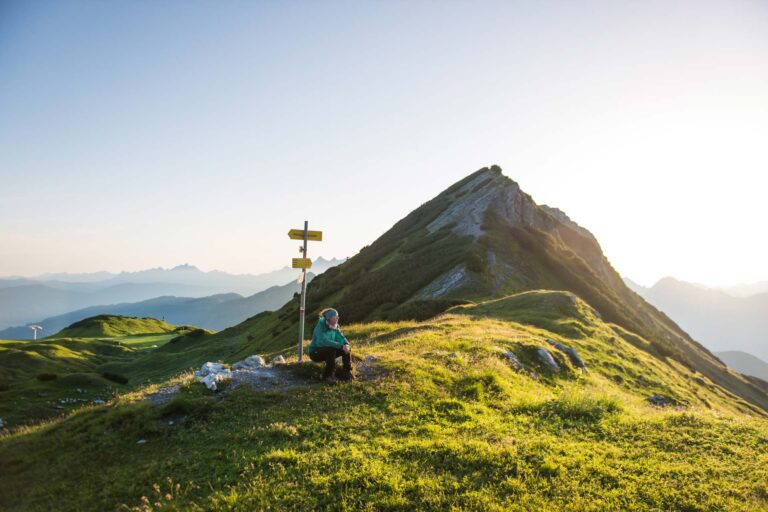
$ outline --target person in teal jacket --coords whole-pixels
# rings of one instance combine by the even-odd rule
[[[328,383],[335,383],[336,358],[341,357],[343,365],[341,380],[351,380],[355,378],[352,373],[350,344],[339,328],[339,314],[334,308],[327,308],[321,311],[319,319],[314,329],[311,342],[308,348],[308,352],[310,359],[316,362],[325,362],[325,367],[323,377]]]

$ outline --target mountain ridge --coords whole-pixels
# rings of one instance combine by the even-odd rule
[[[730,370],[713,354],[689,335],[675,322],[629,288],[604,255],[597,240],[589,231],[570,220],[564,212],[549,206],[541,207],[497,166],[481,169],[452,185],[411,212],[373,242],[347,261],[317,277],[308,289],[307,302],[308,318],[312,318],[321,308],[332,305],[340,310],[345,322],[417,320],[429,318],[459,304],[496,298],[533,289],[563,290],[575,294],[592,306],[604,320],[642,336],[650,341],[648,349],[661,359],[672,358],[704,375],[737,395],[768,410],[768,396],[759,384]],[[274,347],[291,343],[295,335],[294,314],[299,304],[294,300],[274,313],[260,315],[219,334],[223,337],[253,331],[270,338],[269,345]]]

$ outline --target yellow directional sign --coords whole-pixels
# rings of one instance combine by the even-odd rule
[[[292,268],[296,268],[307,269],[311,268],[312,264],[311,259],[307,258],[292,258]]]
[[[289,237],[294,240],[304,240],[304,230],[300,229],[291,229],[288,233]],[[322,241],[322,231],[307,231],[307,240],[312,241]]]

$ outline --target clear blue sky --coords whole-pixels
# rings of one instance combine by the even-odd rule
[[[665,275],[712,284],[768,279],[768,239],[765,234],[768,157],[768,3],[756,1],[628,2],[287,2],[7,1],[0,3],[0,276],[62,271],[131,270],[189,262],[209,271],[259,272],[282,266],[298,253],[284,233],[304,220],[325,231],[327,241],[312,246],[315,255],[350,256],[416,207],[471,171],[496,162],[538,202],[557,206],[595,234],[618,271],[647,285]]]

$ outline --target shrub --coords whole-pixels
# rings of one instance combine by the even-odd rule
[[[58,375],[55,373],[41,373],[37,375],[37,379],[40,381],[50,381],[54,380],[58,378]]]

